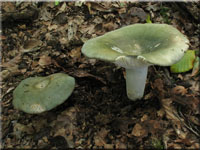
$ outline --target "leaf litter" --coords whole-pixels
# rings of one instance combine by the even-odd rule
[[[2,54],[1,66],[2,108],[2,116],[1,114],[3,142],[1,147],[6,148],[25,148],[48,149],[53,148],[57,149],[62,148],[98,148],[111,149],[115,148],[119,149],[136,148],[161,148],[200,149],[199,140],[199,114],[200,97],[199,88],[198,67],[194,71],[181,74],[175,74],[169,73],[169,68],[149,67],[149,74],[144,99],[136,102],[131,102],[126,96],[124,78],[123,74],[124,70],[106,62],[86,59],[81,53],[81,48],[84,42],[89,39],[130,24],[139,23],[144,23],[149,15],[152,23],[166,23],[166,22],[175,26],[187,35],[191,43],[190,49],[198,49],[199,44],[198,35],[198,24],[189,18],[182,15],[182,11],[171,3],[160,3],[148,2],[144,3],[134,2],[61,2],[57,5],[53,3],[41,3],[16,2],[12,3],[3,3],[4,6],[2,12],[4,14],[10,13],[9,18],[17,10],[18,14],[25,9],[32,7],[31,14],[25,15],[22,13],[21,19],[26,21],[16,20],[17,22],[10,24],[12,28],[6,26],[8,19],[4,20],[1,38]],[[31,76],[44,76],[57,72],[64,72],[76,78],[76,87],[69,100],[51,111],[36,115],[26,114],[12,108],[12,92],[21,80]],[[27,16],[33,15],[35,10],[39,15],[33,19],[27,21]]]

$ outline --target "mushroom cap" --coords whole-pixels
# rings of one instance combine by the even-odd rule
[[[57,74],[53,74],[46,77],[31,77],[24,80],[17,86],[13,93],[13,104],[15,108],[23,111],[27,113],[33,114],[42,113],[42,112],[50,110],[62,103],[70,96],[75,86],[75,80],[74,78],[62,73],[55,73]]]
[[[94,58],[103,60],[108,61],[115,62],[117,58],[127,56],[130,58],[137,58],[138,60],[142,60],[148,63],[163,66],[169,66],[177,62],[183,57],[184,53],[188,48],[189,41],[184,35],[171,25],[163,24],[133,24],[135,25],[130,25],[107,33],[101,36],[89,40],[83,45],[82,49],[82,53],[90,58]]]

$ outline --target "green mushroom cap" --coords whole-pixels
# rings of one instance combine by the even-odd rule
[[[163,66],[169,66],[175,63],[180,60],[183,56],[185,51],[188,49],[188,45],[189,41],[184,35],[171,25],[163,24],[133,24],[135,25],[130,25],[107,33],[101,36],[92,39],[87,41],[82,48],[82,53],[88,57],[93,58],[114,62],[123,55],[128,58],[135,57],[139,60],[142,60],[148,63]]]
[[[42,112],[50,110],[64,102],[71,94],[74,89],[75,85],[75,79],[63,73],[55,73],[57,74],[53,74],[46,77],[31,77],[24,80],[20,83],[14,91],[13,94],[13,104],[15,108],[23,111],[27,113],[33,114],[42,113]]]

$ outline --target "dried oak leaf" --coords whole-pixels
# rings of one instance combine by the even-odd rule
[[[172,88],[171,92],[173,93],[171,94],[179,95],[179,94],[183,96],[183,95],[187,94],[188,91],[187,90],[184,86],[177,86],[173,88]]]
[[[52,58],[46,55],[42,55],[39,60],[38,64],[41,66],[46,66],[51,64],[52,63],[51,59]]]
[[[138,137],[143,137],[147,136],[148,133],[147,132],[145,128],[138,123],[136,123],[135,126],[134,126],[132,131],[131,134]]]

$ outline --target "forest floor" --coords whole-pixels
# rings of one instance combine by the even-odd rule
[[[125,86],[125,70],[110,63],[94,59],[89,59],[81,54],[81,49],[84,42],[90,39],[127,25],[138,23],[146,23],[149,16],[152,23],[164,23],[171,24],[188,37],[190,44],[189,49],[194,50],[199,49],[199,22],[195,17],[195,12],[199,10],[195,3],[186,3],[186,9],[180,7],[183,3],[139,2],[129,3],[131,2],[61,2],[57,5],[54,3],[35,3],[6,2],[2,4],[2,26],[1,45],[2,49],[1,58],[1,105],[2,141],[1,148],[40,149],[88,148],[119,149],[147,148],[168,149],[172,148],[189,149],[200,149],[200,144],[198,140],[200,137],[200,112],[199,108],[200,102],[199,79],[197,75],[193,75],[191,70],[185,73],[175,74],[171,73],[169,67],[165,67],[153,66],[149,67],[144,97],[140,100],[132,101],[127,98]],[[40,76],[45,76],[59,72],[66,73],[76,79],[76,87],[69,99],[59,106],[52,110],[37,115],[29,114],[23,112],[15,109],[12,104],[13,96],[13,91],[22,80],[29,77]],[[194,14],[189,13],[191,8],[194,12]]]

